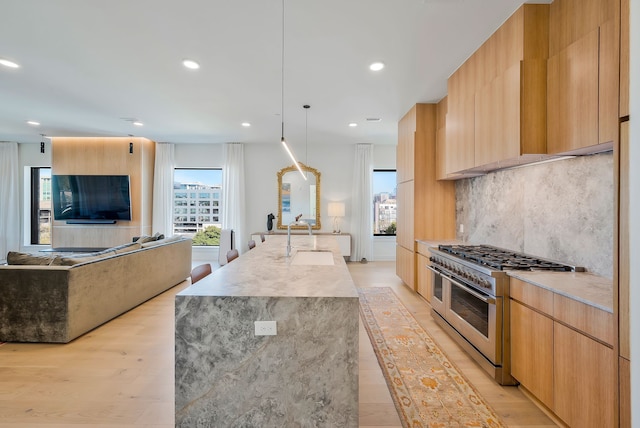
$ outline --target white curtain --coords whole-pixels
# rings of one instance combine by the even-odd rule
[[[0,241],[0,260],[4,260],[8,251],[18,251],[20,248],[20,211],[19,188],[19,173],[18,144],[9,142],[0,142]]]
[[[172,143],[158,143],[156,146],[154,175],[153,194],[152,229],[152,233],[158,232],[168,236],[173,235],[173,220],[172,216],[173,206],[174,156],[175,149]]]
[[[373,222],[372,218],[373,196],[372,178],[373,172],[373,146],[370,144],[357,144],[354,164],[353,193],[352,197],[353,205],[353,224],[352,228],[353,240],[353,252],[351,258],[352,261],[373,260]]]
[[[234,231],[236,246],[241,252],[247,247],[247,235],[244,229],[245,219],[245,187],[244,158],[243,145],[239,143],[229,143],[224,145],[223,189],[222,190],[222,229],[231,229]]]

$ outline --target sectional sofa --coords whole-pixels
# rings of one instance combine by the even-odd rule
[[[6,261],[19,264],[0,265],[0,341],[66,343],[127,311],[187,279],[191,269],[191,239],[172,237],[166,239],[135,242],[92,254],[61,254],[53,255],[9,253]]]

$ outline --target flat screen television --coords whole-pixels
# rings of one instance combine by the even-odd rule
[[[114,223],[118,220],[131,220],[130,180],[128,175],[52,175],[52,192],[53,212],[55,220],[65,220],[69,223]]]

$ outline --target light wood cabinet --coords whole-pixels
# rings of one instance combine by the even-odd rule
[[[620,92],[620,1],[608,0],[560,0],[550,4],[549,48],[547,104],[548,127],[547,132],[548,154],[578,154],[608,149],[617,142]],[[599,147],[600,144],[609,144],[605,147]]]
[[[616,357],[612,343],[614,329],[612,313],[511,277],[510,289],[511,374],[544,405],[570,426],[591,427],[616,426],[614,421],[616,382],[615,361]]]
[[[620,16],[620,76],[619,117],[624,117],[629,116],[629,79],[630,31],[629,33],[630,20],[629,16],[630,12],[629,0],[621,0],[620,7],[621,7]]]
[[[529,391],[538,399],[549,408],[553,408],[553,319],[512,300],[510,308],[511,314],[511,374]]]
[[[432,287],[432,273],[426,266],[430,265],[429,256],[417,252],[416,257],[416,291],[424,298],[429,302],[431,301]]]
[[[448,80],[448,109],[446,125],[446,140],[445,171],[448,177],[456,178],[456,174],[484,173],[488,171],[529,161],[522,156],[535,155],[531,160],[538,160],[546,151],[546,61],[548,54],[548,28],[549,6],[542,4],[525,4],[512,15]]]
[[[410,289],[415,290],[415,255],[413,251],[398,245],[396,247],[396,274]]]
[[[440,180],[447,178],[446,167],[446,126],[448,107],[448,98],[446,96],[438,102],[436,109],[436,166],[435,164],[436,171],[436,179]]]
[[[614,353],[612,349],[558,322],[554,322],[554,413],[570,426],[575,427],[590,427],[597,428],[614,426],[614,396],[615,392],[614,359]]]
[[[454,174],[474,167],[474,119],[475,97],[475,82],[468,63],[465,63],[448,79],[448,109],[446,123],[445,167],[446,175]]]
[[[397,275],[414,290],[417,282],[415,265],[416,239],[453,239],[455,235],[455,186],[453,182],[436,180],[436,104],[416,104],[398,123],[397,170],[397,221],[396,238],[397,248],[396,255]]]

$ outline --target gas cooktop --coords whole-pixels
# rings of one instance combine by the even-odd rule
[[[562,263],[504,249],[487,245],[439,245],[438,249],[443,252],[447,253],[476,264],[498,270],[529,270],[566,271],[579,271],[584,269],[578,267],[567,265]]]

